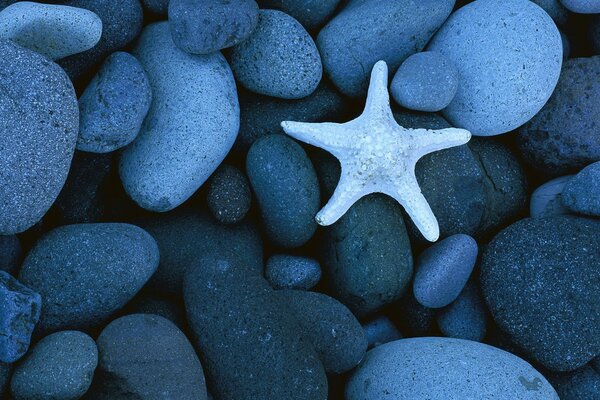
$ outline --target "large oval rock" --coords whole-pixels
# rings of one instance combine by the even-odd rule
[[[596,284],[600,279],[600,248],[597,241],[600,236],[600,221],[576,217],[559,216],[539,219],[524,219],[503,230],[488,244],[481,258],[481,280],[483,293],[493,318],[502,330],[509,334],[512,340],[536,360],[551,370],[568,371],[582,366],[600,353],[600,293]]]
[[[549,101],[539,113],[520,129],[517,142],[520,150],[524,157],[530,164],[543,173],[555,175],[572,173],[595,161],[600,161],[600,107],[600,55],[595,57],[570,59],[565,62],[557,87]]]
[[[366,94],[370,73],[377,60],[385,60],[392,74],[410,54],[421,51],[432,35],[448,17],[454,5],[454,0],[391,0],[383,2],[376,0],[355,0],[350,2],[319,33],[317,43],[322,56],[325,71],[338,89],[347,96],[358,97]]]
[[[203,184],[222,161],[235,141],[239,126],[239,107],[234,79],[228,64],[219,52],[208,55],[190,55],[177,48],[171,38],[168,23],[162,22],[146,26],[134,51],[149,77],[153,95],[152,105],[138,136],[123,152],[120,162],[120,176],[127,192],[141,207],[154,211],[168,211],[183,203]]]
[[[44,302],[38,329],[43,332],[52,331],[69,328],[82,329],[93,327],[100,324],[129,301],[140,289],[155,271],[159,261],[158,247],[155,241],[147,232],[136,226],[118,223],[100,223],[68,225],[54,229],[37,242],[27,256],[20,272],[20,280],[41,295]]]
[[[257,199],[267,234],[274,243],[286,247],[297,247],[302,245],[310,239],[316,231],[317,225],[314,218],[320,207],[320,192],[315,169],[302,147],[293,140],[283,135],[270,135],[262,138],[255,142],[248,152],[246,163],[246,168],[249,179]]]
[[[461,8],[454,13],[433,38],[428,46],[428,50],[438,51],[448,57],[458,68],[460,80],[457,93],[452,101],[443,111],[443,115],[455,126],[470,130],[473,135],[488,136],[508,132],[522,125],[534,116],[548,100],[557,83],[562,63],[562,44],[560,34],[553,21],[543,9],[528,0],[478,0]]]
[[[202,358],[209,383],[217,398],[224,399],[262,399],[325,400],[327,396],[327,381],[325,372],[316,352],[309,340],[302,335],[302,329],[290,312],[264,278],[250,275],[237,264],[214,257],[200,258],[188,271],[184,281],[184,297],[188,320],[194,336],[193,342]]]
[[[38,222],[50,207],[58,195],[66,179],[75,147],[78,129],[78,107],[74,89],[68,77],[60,67],[43,56],[20,47],[9,41],[0,41],[0,85],[3,89],[0,93],[0,137],[2,144],[0,148],[0,234],[6,235],[22,232]]]
[[[90,399],[169,399],[173,398],[203,400],[207,399],[206,387],[202,366],[192,346],[184,334],[170,321],[160,316],[148,314],[131,314],[112,321],[102,332],[97,340],[99,355],[98,369],[92,386]]]
[[[350,378],[346,390],[346,400],[379,400],[387,397],[397,400],[465,399],[484,399],[507,400],[523,399],[532,400],[559,400],[558,396],[546,379],[528,363],[514,355],[493,347],[475,342],[456,339],[427,337],[423,338],[404,339],[381,345],[368,352],[365,360]]]

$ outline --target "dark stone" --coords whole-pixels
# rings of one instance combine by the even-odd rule
[[[266,263],[265,272],[265,277],[274,288],[279,289],[289,289],[308,290],[313,288],[319,281],[321,277],[321,269],[318,261],[310,258],[287,255],[281,255],[277,254],[270,257]]]
[[[548,379],[559,395],[561,400],[600,400],[600,376],[591,366],[585,366],[572,372],[560,374],[548,374]]]
[[[252,195],[248,180],[243,172],[233,166],[225,164],[221,164],[211,177],[208,183],[207,205],[213,216],[220,222],[226,224],[231,224],[236,223],[243,219],[250,208],[252,199]]]
[[[314,31],[322,27],[333,14],[341,1],[339,0],[320,0],[316,1],[312,0],[258,0],[259,5],[263,8],[271,8],[283,11],[295,18],[309,31]]]
[[[574,212],[594,216],[600,216],[600,162],[596,162],[586,167],[566,183],[561,194],[563,205]]]
[[[13,235],[4,236],[0,235],[0,269],[15,276],[22,260],[22,250],[20,242],[17,236]]]
[[[126,314],[152,314],[160,316],[169,320],[176,325],[179,329],[183,329],[186,323],[185,316],[185,311],[181,305],[167,298],[154,295],[145,294],[141,294],[131,301],[126,308],[127,310]]]
[[[368,341],[368,348],[370,349],[389,342],[401,339],[402,335],[393,322],[385,316],[381,315],[371,319],[363,324],[363,329]]]

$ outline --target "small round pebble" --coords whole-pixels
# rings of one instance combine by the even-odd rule
[[[55,399],[59,400],[78,399],[85,394],[91,384],[93,375],[98,363],[98,352],[95,341],[84,333],[77,331],[61,331],[45,337],[38,342],[23,362],[18,365],[14,372],[11,382],[11,392],[16,400],[26,400]]]
[[[593,14],[600,13],[600,2],[597,0],[560,0],[565,7],[571,11],[575,13],[588,14]]]
[[[573,177],[573,175],[569,175],[553,179],[541,185],[532,193],[530,203],[530,216],[533,218],[541,218],[556,215],[570,214],[570,212],[563,203],[562,198],[562,193],[565,186]]]
[[[481,342],[485,338],[487,320],[486,307],[478,285],[475,281],[471,281],[465,287],[457,299],[448,306],[439,311],[437,315],[437,325],[444,336],[453,338],[469,340]]]
[[[23,253],[19,238],[15,235],[5,235],[7,236],[0,235],[0,269],[13,275],[16,275],[17,270],[21,262]]]
[[[576,213],[584,214],[592,216],[600,216],[600,162],[596,162],[586,167],[566,183],[562,192],[562,203],[570,210]]]
[[[296,19],[309,31],[313,31],[321,27],[332,15],[341,1],[342,0],[258,0],[259,5],[263,8],[274,8],[285,12]]]
[[[143,121],[149,109],[152,99],[150,84],[142,66],[134,56],[124,52],[114,52],[105,62],[97,75],[93,79],[79,99],[80,119],[80,125],[77,149],[83,151],[99,153],[111,152],[125,146],[135,139],[140,130]]]
[[[429,308],[440,308],[449,304],[457,298],[467,282],[477,260],[478,248],[476,241],[470,236],[463,234],[456,234],[434,244],[423,252],[419,257],[416,263],[416,271],[413,284],[414,297],[423,305]]]
[[[363,324],[363,329],[367,338],[369,349],[390,342],[401,339],[402,335],[398,329],[388,317],[384,316],[377,316]]]
[[[239,83],[249,90],[261,94],[286,99],[297,99],[305,97],[314,92],[322,78],[322,66],[319,52],[313,40],[299,22],[292,17],[280,11],[274,10],[260,10],[258,25],[248,39],[233,47],[230,53],[230,59],[231,67]]]
[[[451,61],[441,54],[436,52],[427,51],[415,54],[407,58],[398,69],[391,83],[390,92],[394,99],[402,106],[409,109],[428,112],[436,112],[446,107],[452,100],[457,92],[459,80],[458,71]]]
[[[220,222],[224,224],[233,224],[242,220],[250,209],[252,199],[252,195],[248,180],[244,173],[237,168],[233,166],[222,163],[211,177],[208,183],[207,204],[209,209],[214,217]]]
[[[309,290],[313,288],[319,281],[321,277],[321,269],[318,261],[311,258],[288,255],[278,254],[270,257],[266,263],[265,272],[265,277],[275,289],[286,289]]]
[[[39,53],[51,59],[56,60],[91,49],[99,42],[102,32],[102,22],[99,16],[89,10],[61,5],[51,5],[25,1],[21,1],[7,7],[0,12],[0,39],[10,39],[21,46]]]
[[[314,218],[320,208],[320,192],[315,169],[303,148],[291,138],[281,135],[269,135],[261,138],[254,143],[247,154],[246,165],[246,171],[259,206],[267,235],[275,244],[285,247],[297,247],[303,245],[312,237],[316,230],[317,224]]]
[[[169,24],[174,43],[182,50],[193,54],[209,54],[235,45],[247,39],[256,27],[258,21],[259,11],[258,6],[254,0],[170,0],[168,6]]]

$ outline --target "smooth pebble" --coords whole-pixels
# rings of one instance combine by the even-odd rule
[[[319,281],[321,277],[321,270],[319,262],[315,259],[304,257],[282,254],[275,254],[268,259],[265,268],[265,277],[275,289],[286,289],[309,290],[313,288]]]
[[[584,168],[565,184],[561,194],[562,202],[567,208],[573,212],[592,216],[600,216],[600,162],[596,162]]]

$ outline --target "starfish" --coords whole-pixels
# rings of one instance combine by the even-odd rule
[[[388,90],[388,71],[386,61],[379,61],[373,66],[365,108],[361,115],[355,119],[345,123],[312,123],[285,121],[281,123],[283,130],[292,137],[298,140],[323,149],[335,156],[341,163],[341,177],[331,198],[315,218],[318,224],[325,226],[333,224],[357,201],[364,196],[376,192],[383,193],[393,198],[401,204],[425,238],[433,242],[439,238],[439,226],[436,218],[421,191],[415,175],[415,165],[420,158],[431,152],[465,144],[471,139],[471,133],[465,129],[451,128],[438,130],[418,129],[407,129],[397,124],[391,111]]]

